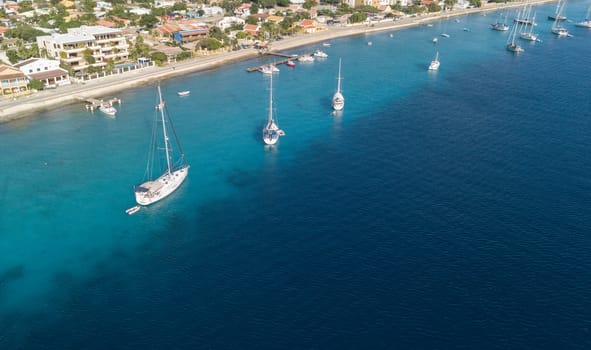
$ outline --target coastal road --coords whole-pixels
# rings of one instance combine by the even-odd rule
[[[150,67],[70,85],[51,90],[42,91],[13,100],[5,99],[0,101],[0,123],[33,114],[37,111],[76,102],[81,98],[103,98],[112,95],[116,92],[143,85],[156,80],[176,76],[185,75],[191,72],[210,69],[235,61],[255,56],[259,53],[254,49],[245,49],[241,50],[226,52],[209,56],[201,56],[185,61],[175,63],[162,67]],[[379,22],[372,22],[369,26],[365,24],[359,24],[347,26],[330,26],[328,30],[311,34],[299,34],[271,43],[271,51],[281,51],[345,36],[360,35],[381,31],[398,29],[429,22],[446,17],[461,16],[473,13],[498,10],[498,9],[523,6],[524,2],[512,2],[504,4],[492,3],[483,8],[464,9],[430,14],[414,17],[409,17],[399,20],[386,19]],[[528,1],[528,4],[545,3],[553,0]]]

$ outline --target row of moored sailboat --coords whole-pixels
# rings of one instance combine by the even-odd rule
[[[141,207],[155,203],[167,197],[180,187],[187,177],[189,169],[189,165],[186,159],[169,114],[162,96],[161,89],[158,85],[158,102],[155,108],[153,123],[152,140],[149,150],[144,182],[134,188],[135,200],[139,204],[126,210],[127,214],[131,215],[139,211]],[[266,124],[262,133],[264,143],[270,145],[276,144],[279,138],[285,134],[278,126],[273,114],[273,90],[272,75],[270,76],[269,112]],[[339,60],[339,68],[337,90],[332,99],[332,105],[335,112],[344,109],[344,98],[341,91],[341,60]],[[164,161],[160,162],[158,157],[163,150]],[[163,169],[159,169],[159,163],[164,165]],[[178,151],[178,156],[174,154]]]
[[[153,124],[152,140],[149,152],[144,182],[140,185],[134,187],[135,198],[138,205],[126,210],[129,215],[133,214],[140,210],[141,206],[146,206],[164,199],[176,190],[187,178],[189,167],[161,93],[160,85],[158,88],[158,102],[155,108]],[[514,41],[520,26],[530,26],[530,31],[525,30],[519,33],[522,39],[534,41],[538,40],[537,35],[532,32],[535,24],[535,12],[530,20],[531,8],[527,12],[525,8],[515,20],[516,24],[512,30],[507,43],[507,50],[514,52],[523,52],[522,48]],[[271,73],[270,77],[269,110],[267,121],[262,133],[262,137],[265,144],[270,145],[276,144],[280,136],[284,136],[285,132],[280,129],[274,117],[273,108],[273,77]],[[568,31],[559,24],[567,19],[562,14],[565,2],[559,1],[556,14],[547,17],[555,21],[552,27],[552,33],[561,36],[568,35]],[[341,90],[341,59],[339,59],[337,88],[332,98],[332,107],[335,112],[343,111],[345,100]],[[591,5],[590,5],[584,21],[574,24],[580,27],[591,28]],[[158,163],[158,155],[160,150],[164,151],[165,165],[164,170],[156,170]],[[431,71],[437,71],[440,65],[439,58],[439,51],[427,69]],[[492,29],[504,31],[510,28],[504,23],[499,21],[491,25]],[[178,157],[173,153],[179,152]],[[174,140],[175,146],[171,145]]]

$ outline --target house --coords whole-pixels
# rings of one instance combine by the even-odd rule
[[[29,81],[23,73],[19,69],[5,65],[0,65],[0,87],[2,96],[11,98],[14,97],[30,94],[31,92],[28,86]]]
[[[207,36],[209,31],[207,27],[201,27],[193,29],[177,31],[172,34],[172,38],[176,41],[181,45],[190,42],[195,41]]]
[[[60,61],[42,58],[30,58],[13,65],[13,67],[18,69],[30,80],[38,80],[44,83],[44,87],[53,87],[71,84],[70,83],[68,72],[60,67]]]
[[[14,26],[10,19],[6,18],[0,18],[0,25],[6,27],[10,28]]]
[[[251,3],[244,3],[240,6],[234,9],[234,14],[237,16],[247,17],[251,15],[250,9],[252,5]]]
[[[9,30],[10,30],[10,28],[2,26],[0,26],[0,37],[3,38],[5,37],[5,33]]]
[[[111,21],[105,20],[97,20],[95,24],[101,26],[109,28],[114,28],[116,27],[116,23]]]
[[[302,28],[303,32],[308,33],[315,33],[317,30],[317,23],[315,20],[307,19],[302,19],[298,25]]]
[[[110,60],[117,62],[122,62],[127,60],[129,56],[129,46],[125,38],[122,34],[121,30],[102,26],[82,26],[78,28],[69,28],[67,34],[59,34],[55,33],[50,35],[37,37],[37,44],[40,50],[45,50],[49,58],[58,58],[62,61],[70,65],[75,72],[79,72],[84,70],[90,66],[99,67],[106,66]],[[88,56],[89,51],[93,59],[94,63],[89,63]]]
[[[204,11],[204,16],[210,16],[219,15],[223,15],[224,13],[224,9],[218,6],[206,6],[202,5],[202,6],[200,9]]]
[[[165,54],[167,58],[168,63],[176,61],[176,56],[183,52],[182,48],[169,46],[162,44],[158,44],[158,45],[154,47],[154,49]]]
[[[130,14],[131,13],[140,16],[144,15],[148,15],[152,13],[151,9],[149,9],[136,7],[129,9]]]
[[[244,29],[243,31],[248,34],[252,36],[257,36],[260,29],[260,25],[258,24],[245,24]]]
[[[229,17],[224,17],[216,23],[216,26],[220,28],[223,32],[224,31],[234,25],[242,25],[242,27],[245,23],[244,19],[233,16]]]
[[[100,9],[111,10],[112,8],[112,4],[108,2],[104,1],[97,1],[95,4],[95,9]]]

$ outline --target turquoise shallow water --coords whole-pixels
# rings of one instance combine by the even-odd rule
[[[582,63],[591,54],[591,32],[567,24],[574,37],[557,39],[549,31],[551,23],[544,20],[555,4],[538,6],[540,42],[525,46],[526,52],[516,57],[504,49],[507,34],[489,30],[499,14],[475,15],[403,30],[332,40],[332,47],[309,46],[289,52],[305,52],[322,47],[331,57],[291,69],[283,66],[273,82],[278,123],[287,133],[276,147],[265,147],[259,139],[268,106],[268,78],[245,69],[271,59],[256,59],[160,83],[191,167],[189,179],[171,198],[128,217],[123,211],[133,204],[132,186],[142,180],[156,94],[155,85],[119,93],[123,103],[115,120],[73,105],[0,126],[1,163],[0,188],[0,344],[4,348],[72,348],[203,347],[390,348],[394,345],[416,348],[451,347],[589,348],[589,294],[589,193],[591,189],[589,153],[589,69]],[[347,103],[342,116],[330,116],[330,99],[336,87],[338,56],[343,58],[343,90]],[[566,15],[583,17],[588,2],[569,2]],[[428,64],[439,50],[441,67],[437,73],[427,72]],[[192,90],[189,98],[175,96],[179,90]]]

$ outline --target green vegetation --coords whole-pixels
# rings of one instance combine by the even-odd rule
[[[31,79],[28,84],[30,89],[38,90],[42,90],[44,86],[44,83],[40,81],[35,79]]]
[[[15,28],[11,29],[6,32],[6,36],[10,38],[16,38],[21,39],[28,42],[35,41],[36,37],[46,35],[45,33],[32,27],[32,26],[25,24],[21,24]]]
[[[157,52],[153,52],[150,57],[152,61],[153,61],[158,65],[160,66],[167,62],[168,60],[167,56],[163,52],[155,51]]]
[[[209,49],[207,50],[213,51],[217,50],[223,47],[223,46],[222,42],[221,42],[216,39],[212,38],[203,38],[199,43],[199,47]]]
[[[17,63],[20,59],[16,51],[16,50],[11,49],[6,51],[6,55],[9,60],[11,64],[13,64]]]
[[[349,19],[350,23],[359,23],[365,21],[367,18],[367,14],[362,12],[359,12],[352,14],[350,18]]]
[[[18,12],[21,13],[31,11],[33,10],[32,1],[23,1],[18,3],[19,7]]]
[[[190,51],[183,51],[183,52],[177,55],[176,58],[177,61],[180,61],[188,59],[192,57],[192,55]]]
[[[314,0],[305,0],[304,5],[303,3],[303,8],[310,10],[312,7],[317,5],[316,1]]]
[[[154,28],[157,23],[158,25],[159,21],[159,19],[155,16],[150,14],[148,15],[142,15],[139,21],[139,25],[142,27],[149,28]]]

